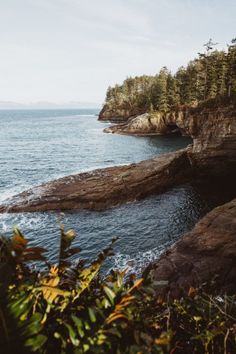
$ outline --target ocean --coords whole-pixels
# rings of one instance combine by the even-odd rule
[[[106,134],[102,130],[110,124],[97,121],[98,110],[85,109],[63,110],[50,110],[0,110],[0,203],[15,194],[48,181],[61,177],[103,167],[133,163],[182,148],[192,142],[190,138],[177,136],[165,137],[158,136],[140,137]],[[68,211],[63,214],[63,222],[66,228],[76,229],[77,237],[74,243],[82,248],[81,257],[89,260],[94,259],[99,252],[109,244],[112,238],[119,237],[114,247],[115,255],[105,265],[105,270],[112,268],[128,268],[139,273],[151,261],[158,258],[163,251],[177,240],[185,232],[191,229],[198,219],[210,209],[208,203],[191,185],[187,184],[171,190],[161,195],[153,196],[144,200],[101,211]],[[17,225],[33,245],[42,246],[48,248],[48,255],[52,263],[57,262],[59,243],[59,220],[62,216],[56,212],[39,213],[0,214],[0,234],[10,236],[14,225]]]

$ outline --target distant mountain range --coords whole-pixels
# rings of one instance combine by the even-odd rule
[[[0,101],[0,109],[79,109],[77,108],[82,109],[82,108],[89,109],[97,109],[101,108],[101,104],[89,102],[78,102],[74,101],[62,103],[56,103],[44,101],[35,102],[31,103],[20,103],[8,101]]]

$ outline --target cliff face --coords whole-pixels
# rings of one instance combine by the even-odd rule
[[[188,135],[193,138],[193,147],[189,155],[192,167],[200,173],[223,175],[235,169],[236,163],[236,107],[230,104],[229,106],[210,109],[206,108],[201,109],[197,108],[192,108],[176,111],[169,113],[147,113],[137,117],[129,119],[126,123],[106,128],[105,132],[110,133],[114,133],[136,135],[156,135],[177,134]]]
[[[103,121],[109,121],[118,123],[125,122],[131,117],[134,117],[144,113],[144,110],[139,110],[130,108],[130,109],[123,107],[124,108],[118,107],[109,107],[108,105],[104,105],[104,106],[99,114],[98,120]]]
[[[189,126],[189,132],[193,139],[193,149],[190,157],[193,163],[193,167],[206,174],[220,175],[235,174],[236,172],[236,109],[232,106],[212,110],[194,111],[189,116],[190,121]]]
[[[198,222],[191,232],[188,233],[169,250],[155,263],[151,265],[147,271],[153,283],[156,285],[157,293],[166,294],[169,290],[172,296],[181,296],[187,293],[190,287],[196,287],[208,281],[207,287],[207,291],[211,292],[210,283],[214,280],[213,289],[219,293],[226,293],[233,294],[236,290],[236,284],[235,280],[236,274],[236,198],[230,202],[214,209]]]

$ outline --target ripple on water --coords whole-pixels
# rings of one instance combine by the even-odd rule
[[[187,185],[174,189],[166,193],[129,204],[103,211],[77,211],[65,212],[63,222],[66,228],[74,228],[77,232],[77,237],[74,243],[82,248],[81,258],[94,259],[100,251],[106,247],[115,236],[119,238],[115,245],[115,256],[106,262],[105,266],[106,270],[112,267],[123,268],[127,268],[131,271],[140,272],[151,261],[158,258],[163,251],[177,240],[184,232],[188,231],[201,216],[205,214],[208,209],[207,205],[197,194],[191,186]],[[12,225],[18,225],[33,245],[46,247],[50,258],[52,262],[57,260],[59,235],[59,213],[50,212],[46,213],[2,214],[0,217],[0,228],[7,235],[11,234]]]

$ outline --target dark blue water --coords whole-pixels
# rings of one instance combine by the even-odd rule
[[[118,135],[103,134],[103,129],[110,124],[97,122],[96,110],[39,110],[17,111],[0,111],[0,203],[7,198],[28,188],[56,178],[96,168],[135,162],[168,152],[178,150],[191,142],[189,138],[179,137],[133,137]],[[107,246],[110,240],[115,236],[120,237],[115,247],[116,255],[108,265],[122,267],[128,265],[137,270],[144,266],[149,261],[158,257],[163,250],[178,239],[184,232],[190,229],[193,225],[207,210],[206,203],[191,186],[186,185],[159,196],[155,196],[148,199],[101,212],[83,211],[65,213],[64,220],[66,227],[74,228],[79,233],[76,242],[83,248],[82,257],[92,258],[103,248]],[[33,244],[47,246],[52,261],[56,261],[58,246],[58,215],[52,212],[47,213],[0,215],[0,233],[10,235],[13,225],[17,224]]]

